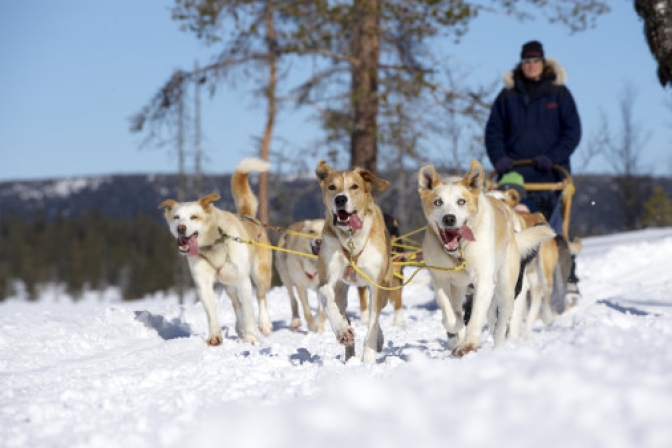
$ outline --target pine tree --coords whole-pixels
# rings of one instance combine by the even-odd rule
[[[657,186],[654,190],[653,194],[644,204],[644,215],[642,219],[643,225],[646,227],[661,227],[672,226],[672,204],[668,195],[661,186]]]

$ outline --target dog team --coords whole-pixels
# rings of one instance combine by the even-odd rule
[[[238,164],[232,176],[232,190],[236,212],[223,211],[212,204],[221,197],[213,193],[191,203],[165,199],[160,205],[180,253],[186,255],[195,286],[206,313],[209,327],[208,345],[220,345],[223,339],[217,311],[214,285],[220,282],[231,300],[235,315],[235,329],[239,338],[251,344],[259,344],[259,333],[267,337],[273,330],[266,303],[266,293],[270,289],[273,262],[291,301],[291,329],[298,329],[302,322],[296,295],[309,331],[322,332],[327,319],[338,342],[345,347],[345,361],[355,356],[355,331],[346,312],[349,286],[357,287],[363,322],[366,326],[361,359],[372,364],[383,347],[384,339],[379,316],[388,302],[394,304],[394,325],[403,326],[400,268],[394,268],[390,219],[374,201],[374,195],[385,190],[390,183],[363,169],[336,171],[324,161],[318,163],[315,172],[323,197],[325,218],[298,222],[287,228],[281,236],[277,247],[271,246],[264,225],[256,220],[258,201],[248,182],[250,174],[268,171],[270,163],[259,159],[247,157]],[[429,272],[452,354],[458,357],[480,348],[482,331],[486,320],[496,348],[522,333],[528,336],[538,315],[549,325],[555,315],[550,301],[557,267],[561,267],[570,252],[577,253],[581,243],[570,243],[554,232],[541,215],[517,210],[516,190],[484,192],[486,177],[480,162],[472,161],[468,173],[462,177],[441,178],[432,164],[418,170],[418,191],[427,225],[422,244],[422,257]],[[315,315],[308,304],[308,289],[315,290],[320,300]],[[255,321],[253,295],[257,298],[258,317]]]

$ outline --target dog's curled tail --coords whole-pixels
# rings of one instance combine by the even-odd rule
[[[556,235],[552,228],[546,224],[539,224],[516,233],[515,234],[515,242],[518,247],[520,256],[520,269],[518,279],[515,288],[515,298],[519,295],[522,289],[522,281],[526,266],[537,254],[542,243],[555,237]]]
[[[246,158],[239,162],[234,171],[232,178],[232,192],[238,214],[256,217],[258,209],[258,200],[249,183],[249,174],[255,172],[259,173],[268,171],[271,167],[270,163],[258,158]]]
[[[533,258],[542,243],[555,237],[557,235],[550,226],[546,224],[541,224],[526,229],[519,232],[515,233],[515,238],[519,251],[522,260]]]

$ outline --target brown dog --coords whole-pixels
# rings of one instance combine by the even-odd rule
[[[248,179],[249,173],[266,171],[270,166],[266,161],[252,158],[241,161],[235,169],[232,179],[232,191],[239,215],[216,208],[212,203],[221,197],[216,194],[211,194],[194,202],[177,202],[169,198],[159,205],[159,209],[165,209],[165,218],[176,241],[180,253],[187,256],[192,276],[208,318],[209,328],[208,345],[219,345],[222,341],[222,332],[218,321],[214,291],[215,282],[222,283],[232,301],[236,317],[235,327],[239,337],[253,345],[259,342],[255,324],[251,290],[256,287],[259,310],[259,328],[264,335],[269,335],[273,329],[266,306],[266,293],[271,284],[272,268],[272,255],[271,250],[233,240],[237,238],[247,241],[255,240],[268,246],[269,242],[264,228],[256,222],[241,215],[253,218],[257,213],[258,201],[250,187]]]
[[[386,229],[382,211],[373,201],[372,193],[383,191],[389,186],[388,182],[363,169],[340,171],[333,170],[324,160],[316,166],[316,174],[322,191],[326,217],[318,264],[320,277],[319,296],[336,337],[345,348],[346,361],[355,354],[355,333],[346,314],[348,286],[369,287],[369,317],[362,358],[362,362],[375,362],[377,352],[382,351],[383,335],[379,322],[380,313],[388,299],[388,291],[374,286],[353,267],[351,262],[372,281],[387,289],[392,281],[391,240]]]

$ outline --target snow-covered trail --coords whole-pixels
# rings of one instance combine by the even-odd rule
[[[205,314],[198,303],[179,306],[175,297],[152,297],[131,303],[91,297],[75,304],[48,292],[36,303],[12,300],[0,304],[0,447],[197,447],[210,446],[263,447],[355,445],[362,446],[489,447],[495,445],[519,447],[672,447],[672,229],[667,228],[585,239],[578,263],[583,301],[546,328],[539,323],[531,337],[494,351],[489,340],[480,351],[456,360],[446,348],[445,335],[426,275],[404,289],[405,327],[393,327],[391,306],[381,316],[386,346],[376,365],[362,365],[357,358],[343,365],[342,351],[328,325],[324,335],[288,330],[289,306],[284,288],[273,288],[268,299],[275,330],[258,348],[238,342],[233,329],[234,316],[226,296],[219,301],[220,321],[228,335],[221,347],[210,348],[203,342],[207,331]],[[358,321],[357,300],[351,300],[359,354],[365,329]]]

